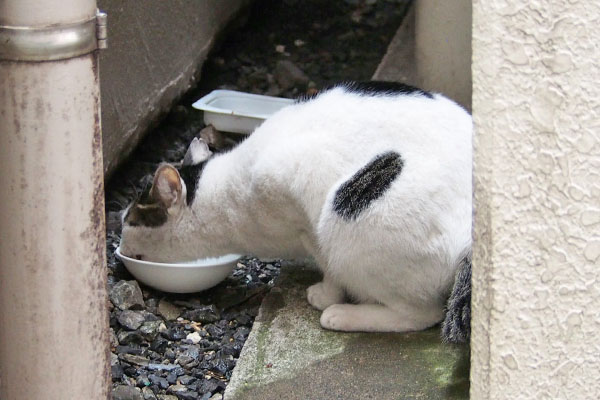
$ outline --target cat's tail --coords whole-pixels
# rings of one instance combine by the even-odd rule
[[[445,342],[450,343],[463,343],[468,341],[470,337],[471,303],[471,252],[469,252],[462,260],[457,270],[454,285],[446,306],[446,314],[445,319],[442,324],[442,337]]]

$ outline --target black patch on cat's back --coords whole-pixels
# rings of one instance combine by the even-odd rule
[[[355,81],[342,83],[340,86],[345,88],[349,92],[357,93],[371,96],[384,95],[417,95],[429,98],[433,98],[432,94],[419,88],[399,82],[377,81],[370,81],[356,82]]]
[[[409,95],[420,96],[433,99],[433,95],[431,93],[419,88],[406,84],[398,82],[380,81],[345,81],[343,82],[327,86],[315,93],[308,95],[302,95],[296,99],[296,103],[302,103],[307,102],[316,98],[321,94],[337,87],[342,88],[347,92],[368,96],[388,96]]]
[[[351,178],[343,183],[338,189],[333,200],[333,210],[342,218],[346,220],[351,220],[357,218],[360,213],[367,209],[371,203],[381,197],[401,172],[404,165],[404,162],[399,153],[391,151],[379,155],[354,174]]]
[[[180,175],[186,186],[187,193],[186,194],[186,201],[188,206],[190,206],[195,198],[195,194],[198,182],[203,169],[206,163],[204,162],[194,165],[183,166],[178,170]]]

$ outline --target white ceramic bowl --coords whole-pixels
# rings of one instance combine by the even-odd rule
[[[219,131],[249,134],[266,119],[279,110],[286,106],[294,103],[294,100],[285,98],[253,94],[229,90],[215,90],[193,103],[193,107],[204,111],[204,122],[208,125],[212,124]]]
[[[208,258],[195,261],[178,263],[159,263],[139,260],[125,256],[120,253],[120,248],[116,248],[115,254],[122,260],[128,270],[137,280],[149,286],[162,291],[176,293],[187,293],[198,292],[213,287],[222,281],[229,275],[236,265],[241,256],[239,255],[231,254],[216,258]]]

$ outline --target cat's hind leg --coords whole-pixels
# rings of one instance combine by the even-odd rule
[[[309,303],[315,308],[319,310],[324,310],[328,307],[334,304],[338,304],[344,302],[344,298],[345,296],[344,291],[340,286],[335,283],[325,274],[323,281],[320,282],[311,286],[307,290],[307,298]]]
[[[323,328],[340,331],[385,332],[397,332],[416,331],[428,328],[442,320],[443,316],[443,312],[441,307],[416,307],[409,305],[401,305],[393,309],[381,304],[335,304],[326,308],[321,315],[320,322]]]

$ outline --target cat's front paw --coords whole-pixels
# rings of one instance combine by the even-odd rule
[[[334,287],[330,284],[327,284],[323,282],[320,282],[311,286],[307,290],[307,299],[310,304],[315,308],[319,310],[324,310],[328,307],[334,304],[337,304],[343,301],[343,294],[342,290]]]
[[[353,322],[351,317],[352,305],[348,304],[335,304],[326,308],[321,315],[320,322],[321,326],[326,329],[341,331],[349,331],[353,330]]]

